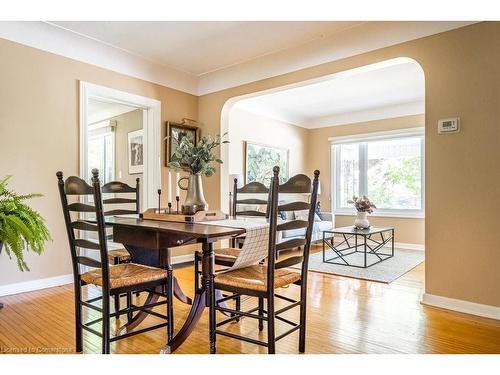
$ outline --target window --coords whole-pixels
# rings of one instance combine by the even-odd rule
[[[88,160],[89,176],[91,176],[91,170],[96,167],[100,173],[101,183],[104,184],[114,180],[114,135],[113,128],[107,125],[110,121],[105,121],[107,122],[101,123],[94,127],[89,129],[88,142]]]
[[[355,212],[353,207],[346,202],[354,196],[367,195],[377,206],[376,214],[391,216],[424,216],[424,148],[423,129],[418,128],[395,132],[374,133],[362,136],[332,138],[333,174],[333,183],[334,211],[338,214],[351,214]]]

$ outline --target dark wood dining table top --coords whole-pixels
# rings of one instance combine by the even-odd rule
[[[151,231],[195,239],[205,242],[206,241],[213,242],[218,240],[235,236],[245,233],[245,229],[241,228],[228,227],[216,225],[208,225],[201,223],[189,223],[171,222],[154,220],[150,220],[131,217],[117,216],[105,217],[106,224],[110,225],[115,229],[119,228],[124,229],[129,228],[132,230]]]

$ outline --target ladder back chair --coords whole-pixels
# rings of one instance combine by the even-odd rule
[[[64,180],[62,172],[57,172],[58,186],[69,243],[72,261],[74,280],[76,344],[76,352],[83,352],[83,329],[102,338],[102,353],[107,355],[110,351],[110,343],[117,340],[167,326],[173,317],[152,311],[153,307],[165,304],[171,304],[166,290],[172,286],[168,284],[167,272],[162,269],[130,263],[125,263],[114,265],[109,265],[106,233],[100,183],[97,169],[92,169],[92,186],[76,176],[71,176]],[[111,337],[110,332],[110,319],[121,314],[126,314],[130,323],[134,318],[133,313],[141,311],[155,316],[165,321],[149,327]],[[120,311],[110,312],[110,297],[125,294],[130,298],[131,292],[146,291],[166,297],[166,300],[140,306],[135,306],[129,300],[126,308]],[[82,294],[82,287],[91,284],[101,288],[102,294],[84,301]],[[82,311],[83,307],[102,313],[102,317],[85,323],[83,319]],[[79,198],[86,196],[92,196],[94,205],[82,203],[78,199],[72,203],[67,202],[70,195]],[[95,220],[84,220],[79,218],[72,220],[71,213],[87,213],[95,216]],[[84,238],[81,234],[90,232],[97,236],[97,241]],[[102,331],[100,332],[91,326],[102,321]],[[96,258],[88,256],[87,251],[96,253]],[[82,266],[91,267],[86,273],[81,270]],[[102,303],[101,307],[95,304],[98,300]]]
[[[267,347],[269,353],[275,353],[275,346],[277,341],[299,329],[299,352],[305,352],[307,283],[308,262],[320,172],[316,170],[314,174],[313,187],[310,202],[294,202],[278,205],[280,189],[278,176],[280,167],[273,167],[274,174],[270,189],[269,226],[269,232],[268,255],[264,263],[221,273],[215,274],[210,303],[209,323],[210,329],[210,353],[216,353],[216,336],[221,335]],[[263,330],[265,321],[267,325],[267,341],[262,341],[245,337],[219,329],[224,325],[242,316],[257,319],[259,330]],[[258,306],[246,311],[234,310],[220,306],[222,302],[242,295],[257,297],[259,301]],[[278,211],[296,211],[298,210],[309,210],[308,220],[298,220],[288,221],[278,224]],[[280,231],[295,229],[306,228],[304,238],[295,238],[277,244],[277,238]],[[291,298],[277,294],[275,290],[293,284],[300,285],[300,298],[297,302]],[[293,322],[280,315],[296,306],[300,306],[300,318],[299,323]],[[277,320],[292,327],[276,337],[275,324]],[[280,260],[275,259],[278,251],[293,250],[292,255]],[[234,295],[217,300],[215,289],[232,293]],[[216,311],[232,315],[222,321],[216,322]],[[275,299],[280,299],[290,304],[279,309],[275,309]],[[301,263],[301,270],[290,267]],[[264,300],[268,304],[264,310]],[[282,189],[286,192],[286,187]]]
[[[101,190],[103,194],[119,194],[119,196],[114,196],[110,198],[103,198],[104,210],[104,217],[109,216],[133,214],[140,214],[140,178],[136,178],[136,183],[135,188],[128,185],[128,184],[118,181],[112,181],[107,183],[102,186]],[[110,263],[116,265],[122,263],[128,263],[132,261],[131,254],[123,247],[118,244],[112,243],[108,243],[108,259]],[[120,295],[114,296],[115,304],[115,311],[120,311]],[[134,209],[124,208],[124,205],[130,206],[133,205]],[[109,206],[119,207],[112,209],[106,211]],[[113,239],[112,235],[107,236],[108,240],[112,241]],[[130,196],[132,193],[134,198],[124,197],[124,195]],[[126,301],[130,301],[129,296]],[[118,320],[121,316],[117,316]]]
[[[128,184],[118,181],[114,181],[107,183],[102,186],[102,194],[120,194],[120,197],[104,198],[103,203],[107,209],[107,205],[121,205],[117,208],[104,212],[104,216],[110,216],[130,214],[140,214],[140,179],[136,177],[136,184],[135,188],[128,185]],[[112,264],[116,264],[128,262],[132,260],[129,252],[123,247],[110,249],[108,252],[108,258]],[[129,209],[123,208],[123,204],[134,205],[134,209]],[[134,198],[126,198],[122,196],[124,194],[134,194]]]

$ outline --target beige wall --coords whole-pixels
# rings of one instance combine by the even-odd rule
[[[426,293],[491,305],[500,306],[500,275],[498,268],[500,261],[500,234],[488,203],[497,201],[500,183],[499,164],[500,118],[500,22],[486,22],[382,49],[199,97],[194,96],[3,40],[0,40],[0,55],[9,57],[0,59],[0,153],[0,175],[13,174],[12,187],[22,192],[39,191],[47,196],[32,203],[45,216],[54,239],[42,257],[28,256],[33,272],[21,274],[3,253],[0,257],[0,284],[4,284],[70,273],[69,259],[54,174],[59,168],[67,174],[78,174],[78,80],[83,80],[158,99],[162,101],[162,120],[177,120],[183,117],[199,119],[203,124],[203,133],[220,133],[221,110],[229,98],[302,81],[402,56],[413,58],[422,65],[426,80],[426,220],[425,224],[426,266]],[[438,135],[436,129],[438,119],[458,115],[463,123],[460,133],[451,135]],[[220,180],[212,177],[205,185],[206,196],[212,207],[220,206]]]
[[[18,272],[15,261],[9,260],[4,251],[0,256],[0,285],[62,275],[71,273],[69,250],[57,189],[55,172],[62,169],[66,176],[79,174],[79,87],[79,80],[85,81],[160,100],[162,104],[162,122],[167,120],[178,121],[183,117],[197,119],[197,97],[171,89],[18,44],[0,38],[0,114],[0,176],[12,174],[10,187],[22,193],[33,192],[43,193],[45,197],[33,200],[31,205],[45,217],[54,241],[47,244],[45,253],[41,256],[28,255],[27,260],[32,272]],[[165,168],[163,168],[163,184],[166,180]]]
[[[143,129],[143,109],[138,109],[115,117],[110,120],[116,121],[115,136],[115,179],[119,180],[131,186],[135,186],[136,182],[136,178],[140,178],[142,183],[143,173],[133,174],[129,174],[128,151],[128,133],[136,130]]]
[[[308,150],[314,150],[308,154],[308,170],[318,169],[321,173],[322,194],[319,198],[322,204],[322,210],[330,209],[331,205],[331,167],[330,146],[329,137],[345,136],[349,135],[416,127],[423,127],[425,123],[424,115],[414,115],[374,121],[312,129],[308,131]],[[381,226],[395,226],[395,232],[396,242],[414,244],[424,245],[425,234],[424,219],[416,218],[398,218],[376,217],[376,210],[374,215],[370,215],[370,221],[372,225]],[[339,227],[342,226],[352,225],[355,216],[337,215],[335,218],[335,226]]]
[[[233,108],[230,113],[229,122],[229,154],[228,161],[230,174],[240,174],[243,176],[245,169],[245,141],[249,141],[257,143],[264,144],[289,150],[289,172],[290,176],[301,173],[305,173],[305,169],[307,150],[307,129],[302,128],[291,124],[258,115],[237,108]]]
[[[500,252],[498,246],[500,235],[486,202],[496,202],[500,184],[500,154],[498,146],[500,139],[500,127],[498,123],[500,112],[500,22],[485,22],[443,33],[260,81],[259,81],[199,97],[199,118],[204,124],[206,132],[219,133],[222,108],[228,99],[242,95],[306,80],[398,57],[410,57],[420,63],[425,73],[426,85],[426,105],[425,112],[426,134],[426,210],[425,233],[426,263],[426,293],[496,306],[500,306],[500,294],[497,289],[500,284]],[[462,128],[459,134],[438,135],[436,129],[438,119],[459,115],[462,122]],[[220,205],[220,182],[216,179],[206,188],[206,196],[213,205]]]

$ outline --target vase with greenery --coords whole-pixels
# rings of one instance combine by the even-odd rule
[[[191,215],[199,211],[208,210],[208,205],[203,195],[202,176],[211,177],[216,171],[215,165],[224,163],[221,159],[217,157],[215,150],[222,144],[230,142],[222,139],[228,134],[226,133],[222,135],[216,135],[213,139],[210,135],[204,136],[195,144],[193,137],[190,135],[186,135],[180,139],[173,138],[173,143],[176,147],[168,166],[176,170],[189,170],[190,176],[181,178],[178,183],[180,188],[187,191],[186,199],[182,207],[182,213]],[[188,180],[188,186],[182,186],[181,181]]]
[[[40,197],[42,194],[35,194],[19,195],[12,191],[8,190],[7,183],[11,176],[7,176],[0,180],[0,253],[3,247],[10,258],[14,255],[17,261],[17,265],[21,271],[29,271],[29,268],[24,259],[24,251],[31,250],[39,255],[43,252],[45,242],[51,239],[49,232],[41,215],[26,204],[25,201],[36,197]]]

